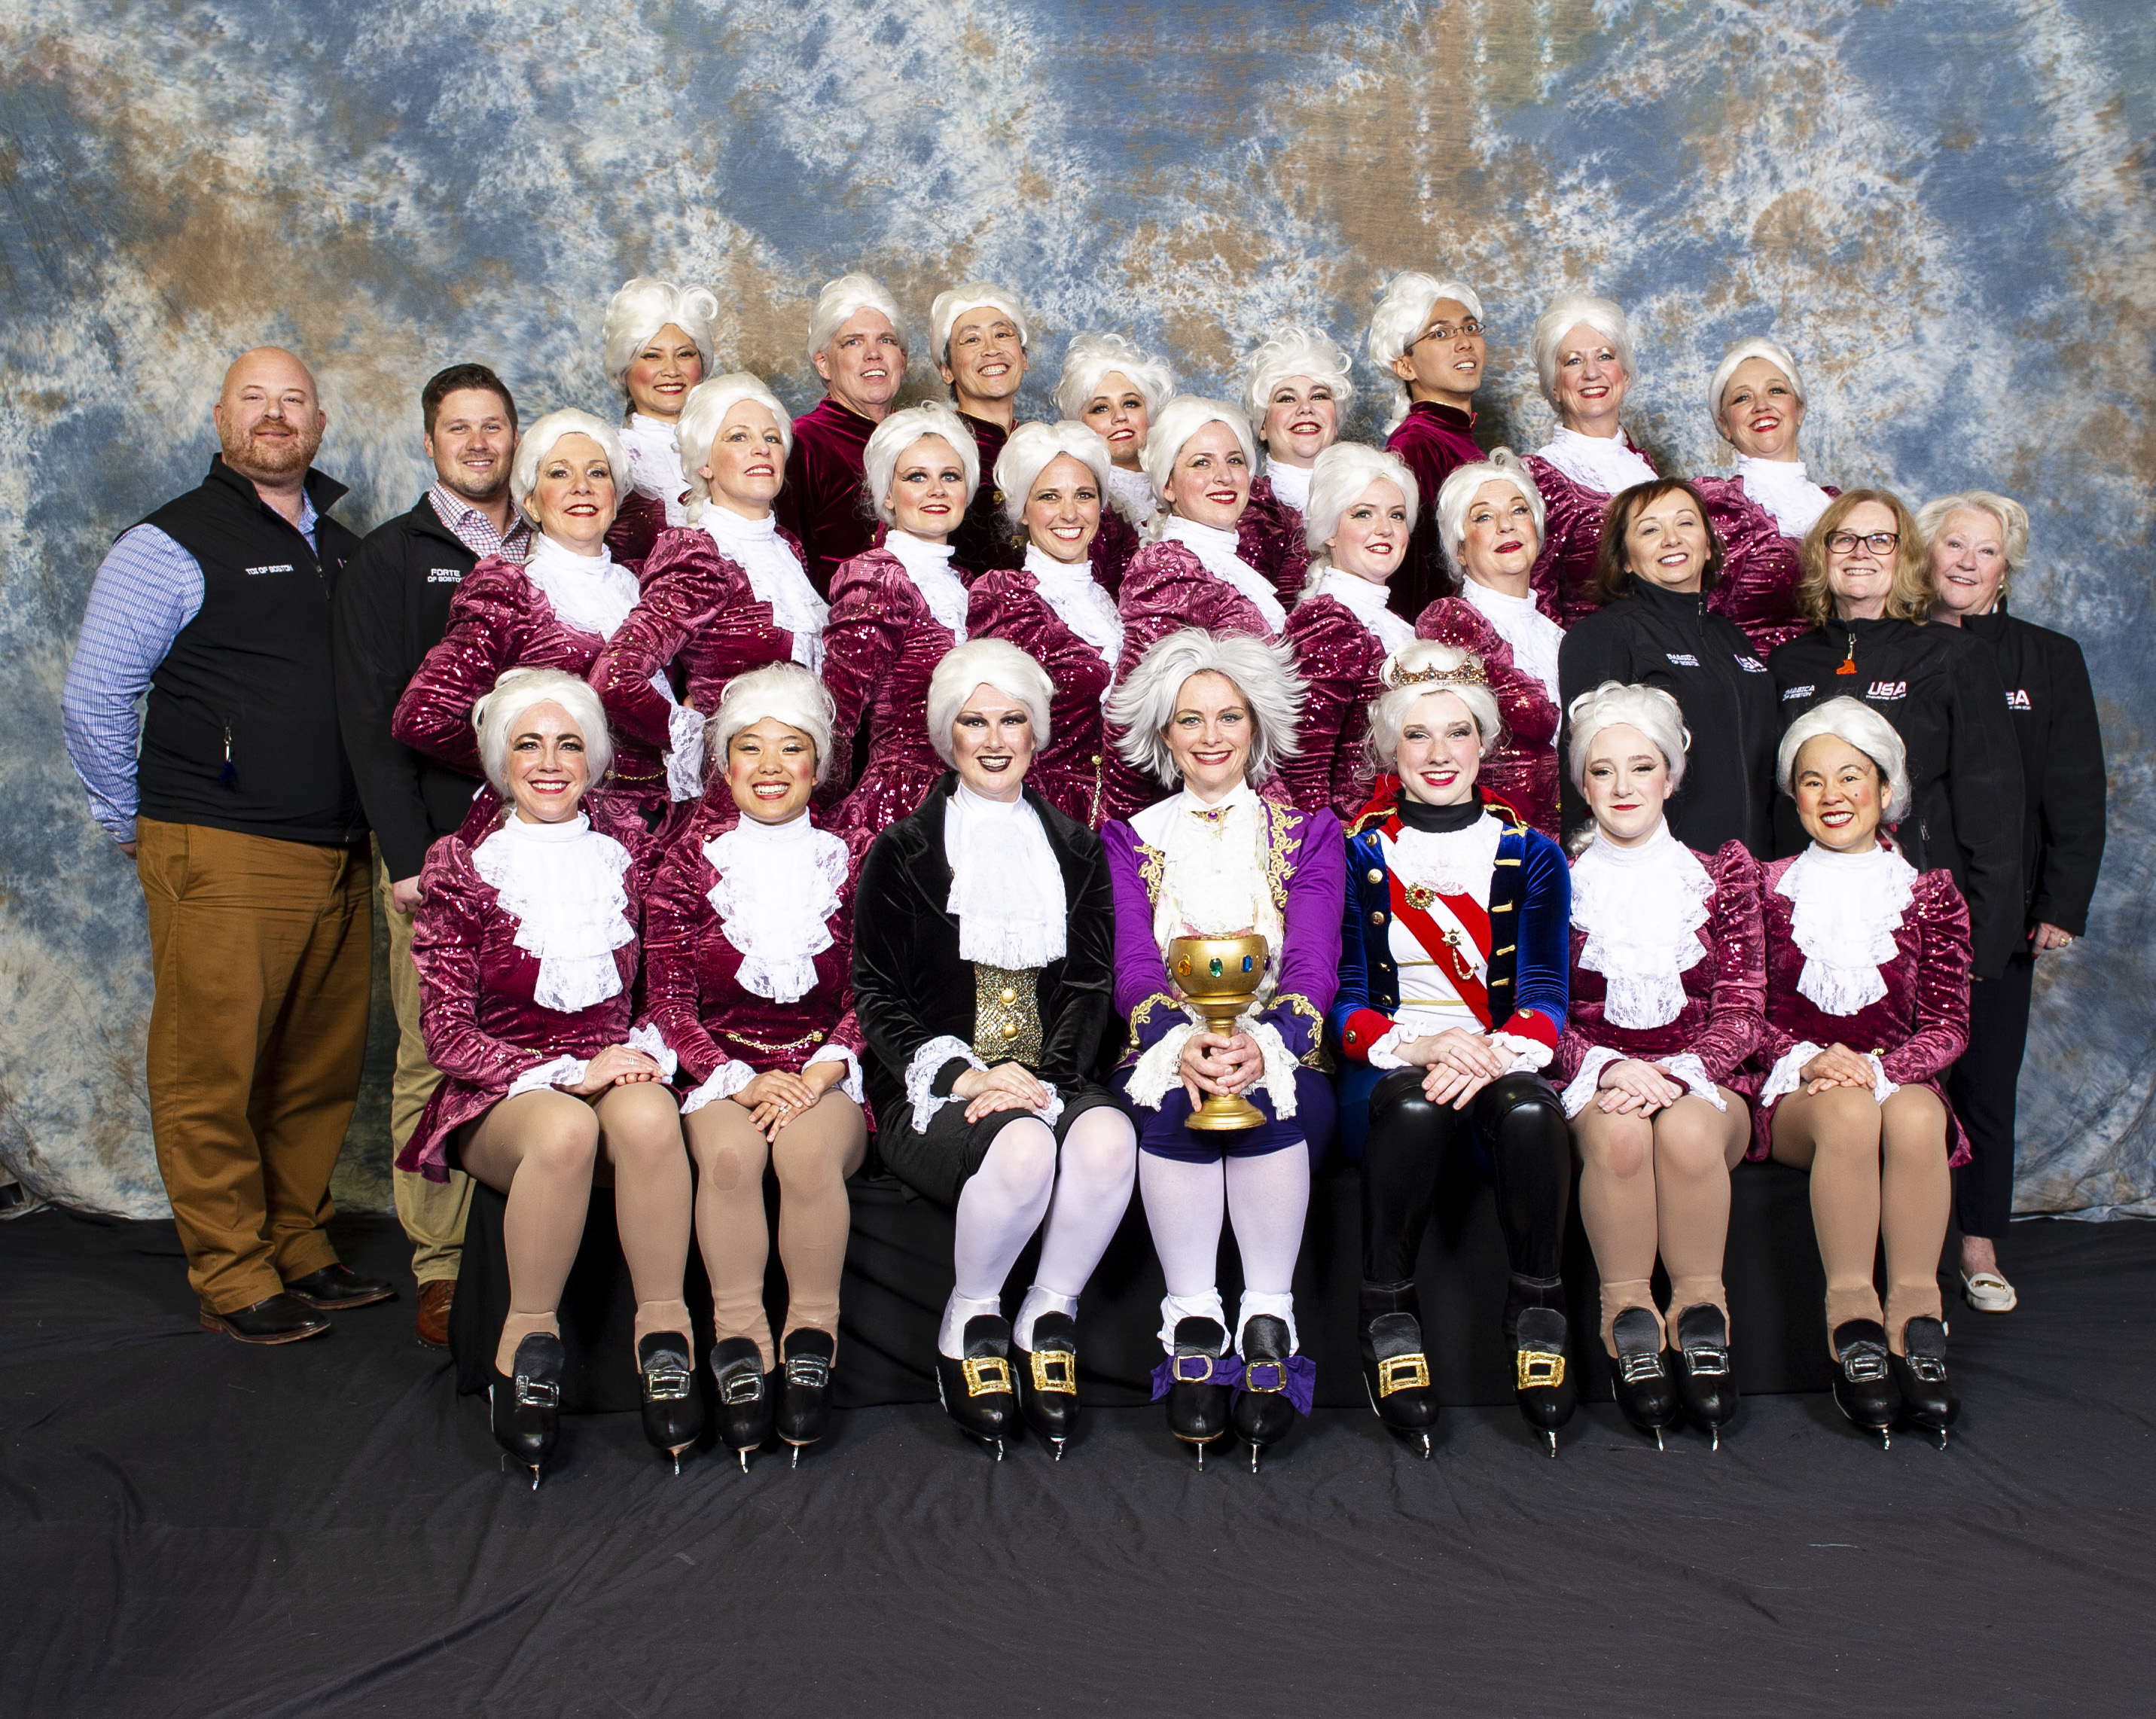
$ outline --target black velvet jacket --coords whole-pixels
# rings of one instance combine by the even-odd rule
[[[973,1042],[976,992],[973,967],[958,954],[958,922],[947,910],[953,876],[944,851],[944,817],[957,778],[947,771],[917,811],[881,832],[865,863],[855,897],[854,1005],[866,1041],[864,1080],[880,1128],[891,1129],[906,1104],[906,1071],[919,1048],[937,1036]],[[1040,971],[1038,993],[1043,1049],[1034,1073],[1066,1096],[1096,1074],[1112,1015],[1114,908],[1106,854],[1098,835],[1052,806],[1028,785],[1024,798],[1038,814],[1062,873],[1070,914],[1065,956]],[[932,1084],[937,1096],[947,1095],[968,1064],[955,1057],[945,1062]]]

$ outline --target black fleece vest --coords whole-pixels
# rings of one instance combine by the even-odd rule
[[[326,512],[346,491],[332,480],[311,472],[305,486],[317,511],[316,550],[218,455],[201,487],[170,502],[144,521],[168,535],[199,563],[204,583],[203,608],[178,634],[153,678],[138,769],[139,809],[151,818],[293,841],[345,845],[364,837],[365,824],[340,735],[332,675],[330,621],[333,585],[357,540]]]

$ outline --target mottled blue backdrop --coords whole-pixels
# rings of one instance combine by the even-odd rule
[[[1771,331],[1800,355],[1813,391],[1806,449],[1824,481],[1888,484],[1912,499],[1978,482],[2026,499],[2036,524],[2016,606],[2088,648],[2111,755],[2112,843],[2087,940],[2043,965],[2023,1100],[2022,1210],[2156,1211],[2150,969],[2152,377],[2156,289],[2149,152],[2156,15],[2143,0],[1652,3],[1635,0],[1198,5],[644,0],[634,8],[484,0],[19,0],[0,13],[0,1156],[41,1192],[135,1215],[163,1210],[148,1137],[141,1053],[149,994],[142,906],[131,872],[90,820],[62,752],[56,700],[92,571],[111,535],[198,477],[213,446],[207,408],[235,350],[275,340],[315,366],[333,420],[321,463],[354,487],[343,516],[364,529],[418,493],[418,384],[452,359],[495,364],[526,408],[611,406],[596,360],[599,309],[623,277],[644,271],[713,284],[725,304],[724,357],[811,403],[801,336],[814,287],[846,267],[880,274],[915,314],[963,270],[1016,284],[1037,308],[1029,411],[1041,414],[1065,339],[1084,328],[1126,328],[1209,387],[1270,318],[1294,314],[1358,338],[1378,279],[1409,264],[1477,281],[1494,327],[1484,427],[1528,446],[1548,428],[1522,346],[1539,303],[1559,286],[1590,287],[1628,303],[1642,333],[1635,433],[1676,467],[1717,463],[1702,391],[1729,337]],[[384,1204],[383,1032],[338,1183],[346,1202]]]

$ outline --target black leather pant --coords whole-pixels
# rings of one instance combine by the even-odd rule
[[[1373,1088],[1363,1161],[1363,1278],[1367,1287],[1404,1285],[1412,1279],[1423,1238],[1431,1219],[1440,1164],[1471,1124],[1487,1145],[1493,1163],[1498,1214],[1515,1281],[1553,1286],[1558,1279],[1570,1187],[1570,1141],[1561,1105],[1547,1081],[1530,1072],[1507,1074],[1481,1090],[1465,1111],[1432,1103],[1421,1091],[1426,1070],[1409,1067],[1389,1073]]]

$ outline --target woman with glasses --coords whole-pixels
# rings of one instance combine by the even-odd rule
[[[2023,944],[2022,829],[2010,810],[2023,804],[2022,761],[1993,653],[1958,627],[1922,624],[1933,600],[1929,562],[1917,521],[1892,492],[1871,488],[1845,491],[1825,510],[1804,540],[1799,602],[1815,626],[1779,648],[1768,661],[1784,730],[1814,707],[1839,696],[1856,698],[1890,722],[1907,750],[1908,813],[1891,825],[1902,855],[1920,871],[1948,869],[1969,906],[1975,978],[1997,980]],[[1784,798],[1775,808],[1774,852],[1787,857],[1806,845],[1793,802]]]
[[[1386,448],[1407,465],[1428,505],[1412,536],[1401,572],[1392,582],[1391,598],[1398,613],[1415,618],[1452,589],[1439,537],[1437,499],[1450,472],[1484,457],[1472,437],[1474,395],[1481,382],[1486,353],[1481,300],[1466,284],[1409,270],[1394,277],[1386,287],[1368,334],[1366,350],[1371,362],[1394,379],[1399,389],[1389,423]]]

